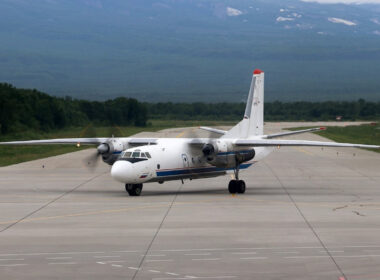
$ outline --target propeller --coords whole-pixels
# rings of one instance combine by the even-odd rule
[[[109,152],[110,148],[108,144],[106,143],[102,143],[97,147],[95,152],[93,153],[85,159],[86,166],[93,170],[94,169],[95,169],[99,161],[98,160],[99,156],[101,156],[106,153]]]

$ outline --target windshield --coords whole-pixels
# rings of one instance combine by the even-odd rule
[[[125,159],[129,159],[133,158],[134,159],[138,158],[143,159],[150,159],[151,157],[150,153],[146,152],[141,152],[138,150],[134,150],[136,151],[127,151],[122,154],[121,158]]]

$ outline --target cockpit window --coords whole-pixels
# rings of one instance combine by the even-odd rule
[[[130,158],[131,156],[131,152],[125,152],[123,156],[123,158]]]
[[[142,158],[146,158],[146,157],[145,153],[142,152],[140,156]]]
[[[146,156],[149,158],[151,158],[151,154],[150,156],[149,152],[145,152]]]
[[[140,152],[133,152],[132,154],[132,158],[136,158],[140,157]]]

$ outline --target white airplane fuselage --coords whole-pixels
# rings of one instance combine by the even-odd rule
[[[210,164],[208,160],[204,155],[199,147],[195,147],[188,144],[191,139],[183,138],[160,138],[155,145],[148,145],[127,149],[113,165],[111,171],[111,176],[116,180],[125,184],[139,184],[149,182],[162,182],[171,180],[192,179],[214,177],[224,175],[232,171],[236,165],[235,156],[236,152],[243,153],[254,150],[245,148],[234,149],[234,151],[228,150],[228,140],[214,140],[227,143],[224,151],[219,151],[213,158],[215,164]],[[256,162],[269,154],[274,148],[258,147],[254,149],[255,155],[253,159],[239,165],[241,170],[246,169]],[[126,158],[122,156],[129,152],[132,153],[148,153],[151,157]]]

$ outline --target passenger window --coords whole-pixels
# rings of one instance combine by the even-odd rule
[[[149,152],[147,152],[145,153],[148,158],[151,158],[151,154],[150,156]]]
[[[140,156],[140,152],[134,152],[133,151],[132,158],[138,158]]]

